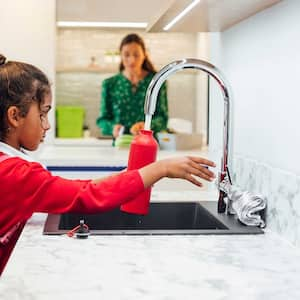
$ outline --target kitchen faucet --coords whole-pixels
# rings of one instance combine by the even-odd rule
[[[221,163],[221,171],[218,178],[219,186],[218,185],[219,191],[218,205],[217,209],[219,213],[224,213],[226,210],[226,204],[224,200],[227,196],[226,192],[220,189],[220,183],[229,176],[228,165],[231,166],[228,162],[228,158],[231,158],[232,149],[229,145],[229,132],[230,126],[231,108],[229,87],[221,72],[213,65],[205,61],[197,59],[188,58],[186,59],[178,60],[171,63],[162,68],[152,79],[147,89],[145,101],[144,110],[146,117],[145,128],[150,127],[149,123],[152,119],[148,117],[153,115],[155,111],[158,93],[165,80],[172,74],[180,70],[189,68],[201,70],[209,74],[217,81],[221,88],[224,99],[224,114],[223,137],[223,153]]]

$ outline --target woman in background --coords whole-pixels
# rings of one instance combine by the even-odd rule
[[[144,127],[144,104],[146,92],[149,84],[156,72],[152,64],[147,55],[146,51],[145,44],[141,37],[136,34],[129,34],[123,38],[119,48],[120,51],[121,61],[119,69],[119,73],[103,81],[100,114],[97,120],[97,124],[103,135],[111,135],[116,139],[119,135],[121,130],[125,133],[137,134],[139,130]],[[156,111],[152,120],[151,128],[155,133],[167,129],[168,114],[167,93],[166,84],[163,84],[159,92]]]

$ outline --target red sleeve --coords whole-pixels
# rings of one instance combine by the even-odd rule
[[[60,213],[71,212],[76,212],[95,213],[111,209],[117,207],[133,198],[144,190],[143,182],[138,171],[136,170],[121,173],[110,177],[96,184],[89,180],[69,180],[53,175],[39,164],[25,161],[19,158],[10,158],[1,163],[0,174],[1,186],[0,195],[1,199],[0,206],[0,210],[13,208],[15,213],[18,212],[25,216],[29,217],[34,212]]]

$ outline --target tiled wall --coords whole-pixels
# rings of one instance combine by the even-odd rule
[[[57,36],[57,68],[68,67],[81,66],[83,67],[89,64],[91,56],[95,56],[98,64],[104,67],[108,65],[105,62],[105,51],[117,51],[122,38],[133,31],[121,30],[87,29],[58,29]],[[135,32],[143,37],[149,54],[156,67],[158,68],[173,60],[184,57],[192,57],[196,55],[196,34],[190,33],[145,33],[141,31],[135,30]]]
[[[99,135],[99,131],[95,124],[95,121],[98,115],[100,104],[101,83],[103,79],[112,75],[118,71],[118,63],[107,63],[107,52],[117,51],[121,40],[125,35],[131,32],[123,30],[83,29],[58,29],[57,36],[57,54],[56,99],[57,105],[83,105],[86,109],[86,123],[90,128],[93,136]],[[196,35],[191,33],[147,33],[135,31],[141,35],[144,39],[151,59],[156,67],[158,69],[172,61],[183,58],[196,56]],[[182,118],[192,121],[195,125],[196,77],[195,73],[188,71],[182,71],[170,77],[168,81],[168,93],[170,117]],[[87,72],[70,71],[70,69],[83,68],[88,66],[93,55],[96,59],[96,62],[99,68],[100,72]]]

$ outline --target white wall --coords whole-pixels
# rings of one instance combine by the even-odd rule
[[[208,121],[207,110],[208,106],[207,99],[208,92],[207,85],[207,81],[208,75],[204,72],[199,72],[197,75],[196,88],[196,92],[197,104],[195,108],[196,118],[195,116],[196,122],[196,132],[202,134],[203,138],[203,143],[206,144],[207,142],[207,119]],[[209,57],[209,50],[208,46],[209,34],[205,32],[197,33],[197,58],[203,60],[208,61]]]
[[[300,150],[300,101],[299,96],[300,74],[300,0],[286,0],[250,18],[222,33],[220,39],[213,37],[212,45],[213,52],[211,58],[212,63],[219,65],[232,87],[234,98],[234,153],[263,162],[271,166],[295,173],[300,174],[299,154]],[[216,136],[212,142],[213,148],[221,138]],[[210,116],[212,124],[214,116]]]
[[[209,147],[212,152],[217,152],[217,150],[221,149],[223,145],[223,135],[224,101],[222,93],[220,87],[214,79],[210,76],[209,89]],[[209,57],[208,61],[221,71],[223,71],[223,68],[221,64],[221,51],[220,40],[221,36],[220,32],[209,33],[208,39]]]
[[[33,64],[46,73],[53,85],[54,92],[55,69],[55,42],[56,38],[55,15],[55,0],[25,0],[11,0],[9,1],[1,1],[0,26],[0,52],[7,57],[8,60],[15,60],[22,61]],[[50,120],[52,128],[47,135],[47,142],[51,142],[54,138],[54,109],[50,114]]]

